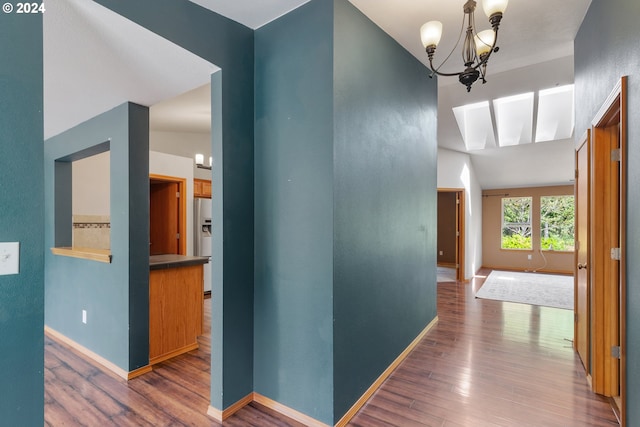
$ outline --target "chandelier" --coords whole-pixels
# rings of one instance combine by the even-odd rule
[[[452,51],[438,67],[434,67],[433,58],[438,44],[442,35],[442,23],[438,21],[430,21],[424,24],[420,30],[422,42],[428,56],[431,71],[430,78],[435,74],[442,76],[458,76],[460,82],[467,87],[467,92],[470,92],[472,84],[481,78],[483,84],[487,83],[485,79],[487,63],[491,54],[500,50],[496,45],[499,25],[509,0],[483,0],[483,8],[493,29],[484,30],[478,33],[475,27],[474,13],[476,8],[476,0],[467,0],[463,7],[464,15],[459,37],[457,42]],[[451,73],[440,72],[440,68],[444,65],[460,43],[466,25],[466,33],[462,48],[462,57],[465,69],[461,72]]]

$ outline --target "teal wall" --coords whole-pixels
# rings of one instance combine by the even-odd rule
[[[574,42],[575,71],[576,136],[580,137],[585,131],[611,91],[623,75],[628,75],[628,102],[627,169],[626,255],[627,299],[627,347],[626,359],[627,363],[627,426],[640,426],[640,406],[634,403],[640,401],[640,330],[634,325],[640,325],[640,288],[636,282],[640,274],[640,263],[634,261],[640,259],[640,192],[636,191],[640,179],[640,129],[636,119],[640,111],[640,48],[638,42],[640,35],[638,20],[640,16],[640,3],[636,0],[593,0]]]
[[[53,255],[49,250],[45,251],[45,324],[115,364],[127,372],[148,364],[148,246],[149,236],[148,217],[149,213],[148,158],[148,108],[126,103],[45,141],[45,248],[71,244],[71,162],[110,149],[111,254],[113,258],[110,264],[82,259]],[[81,310],[87,310],[88,324],[81,323]]]
[[[43,278],[44,252],[42,234],[44,223],[44,183],[42,167],[43,155],[43,124],[42,41],[42,17],[38,15],[19,15],[1,13],[0,19],[0,242],[20,242],[20,274],[0,276],[0,364],[3,373],[0,382],[0,426],[40,426],[44,424],[43,405],[44,399],[43,370],[44,346],[43,323]]]
[[[102,5],[220,67],[222,71],[215,74],[212,80],[212,95],[217,98],[222,111],[214,109],[212,121],[221,124],[222,140],[216,140],[219,129],[212,135],[213,153],[220,157],[214,158],[213,183],[213,196],[214,212],[220,214],[212,220],[219,225],[213,236],[214,259],[211,302],[213,316],[211,369],[212,373],[211,405],[222,410],[253,392],[253,355],[254,203],[253,182],[254,156],[253,152],[254,132],[254,39],[252,30],[186,0],[140,0],[135,2],[116,0],[96,0]]]
[[[256,77],[255,88],[255,327],[254,377],[255,391],[328,424],[333,424],[333,340],[332,271],[333,251],[333,4],[327,1],[312,1],[281,18],[258,29],[255,34]]]
[[[335,420],[339,419],[390,364],[436,316],[436,229],[437,91],[436,80],[429,79],[425,67],[346,0],[335,0],[334,105],[334,392]]]
[[[436,125],[437,89],[435,80],[429,79],[424,66],[345,0],[327,1],[315,0],[256,31],[255,252],[255,391],[331,425],[338,420],[436,315]]]

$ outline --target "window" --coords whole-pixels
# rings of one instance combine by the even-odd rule
[[[547,196],[541,197],[540,216],[541,250],[570,251],[574,251],[574,198],[571,194],[561,196]]]
[[[532,249],[532,243],[531,239],[532,235],[531,211],[532,201],[532,197],[517,197],[513,198],[502,198],[502,236],[501,247],[504,249]]]

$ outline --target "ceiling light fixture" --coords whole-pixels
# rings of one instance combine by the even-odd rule
[[[197,154],[195,155],[195,159],[196,167],[198,168],[210,170],[212,169],[212,157],[209,157],[209,166],[206,166],[202,163],[204,163],[204,155],[202,154]]]
[[[435,74],[442,76],[458,76],[460,82],[467,87],[467,92],[470,92],[472,84],[481,78],[482,82],[486,83],[485,79],[487,62],[491,54],[500,50],[496,45],[499,25],[509,0],[483,0],[483,8],[493,29],[482,31],[478,33],[475,28],[474,12],[477,4],[475,0],[467,0],[463,8],[464,14],[459,38],[451,52],[438,67],[434,67],[433,60],[436,48],[442,36],[442,23],[438,21],[430,21],[424,24],[420,30],[422,42],[428,56],[431,71],[430,78]],[[445,73],[439,71],[453,53],[461,39],[466,24],[466,33],[463,44],[462,57],[464,62],[465,70],[460,72],[452,73]]]

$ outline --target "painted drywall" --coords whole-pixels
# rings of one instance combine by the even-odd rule
[[[325,1],[312,1],[281,18],[258,29],[255,34],[256,74],[255,185],[255,320],[254,387],[257,392],[327,424],[333,424],[333,306],[332,301],[333,257],[333,4]]]
[[[212,180],[212,171],[198,168],[195,165],[195,153],[203,154],[205,159],[205,164],[208,164],[209,157],[212,156],[211,137],[211,133],[181,132],[158,131],[150,130],[150,148],[152,151],[159,152],[191,159],[192,169],[192,176],[195,178]]]
[[[483,205],[482,209],[483,227],[483,266],[496,269],[511,269],[527,271],[542,271],[572,274],[574,267],[574,252],[554,251],[540,251],[540,197],[559,195],[574,195],[574,186],[551,186],[549,187],[536,187],[487,190],[483,192]],[[532,250],[525,250],[501,249],[502,223],[502,201],[503,197],[532,197]],[[530,254],[532,259],[527,259]]]
[[[194,232],[193,225],[194,220],[193,205],[193,159],[191,158],[172,155],[154,151],[149,151],[149,170],[150,174],[155,174],[186,179],[187,187],[186,202],[187,238],[186,250],[187,248],[187,255],[193,255],[193,248]]]
[[[71,191],[71,162],[109,149],[111,158],[110,167],[111,243],[112,263],[106,263],[54,255],[49,251],[45,251],[45,324],[125,370],[130,371],[148,364],[148,252],[149,232],[148,228],[149,196],[148,173],[148,108],[134,104],[126,103],[47,140],[45,144],[45,228],[44,239],[46,248],[68,245],[70,239]],[[82,310],[87,310],[87,324],[82,324]]]
[[[373,382],[436,316],[436,235],[437,87],[436,80],[429,79],[425,67],[346,0],[335,0],[334,31],[334,364],[334,422],[340,419]]]
[[[334,424],[435,316],[436,154],[436,85],[422,72],[424,67],[346,1],[326,2],[315,0],[256,31],[256,246],[255,391],[328,424]],[[366,52],[380,52],[373,58]]]
[[[637,46],[640,33],[637,21],[640,16],[640,3],[635,0],[621,0],[613,2],[605,0],[593,0],[574,42],[575,67],[576,134],[579,138],[590,126],[591,122],[609,94],[623,75],[629,75],[627,112],[628,126],[626,159],[627,163],[627,173],[626,242],[627,247],[624,256],[626,260],[627,293],[626,311],[627,337],[625,358],[627,367],[626,374],[626,426],[640,425],[640,406],[633,403],[640,401],[640,330],[631,326],[640,324],[640,290],[634,278],[640,277],[640,235],[640,193],[636,190],[640,177],[640,129],[634,121],[640,111],[640,82],[637,77],[640,66],[640,51]]]
[[[482,265],[482,190],[477,179],[473,165],[468,154],[445,149],[438,148],[438,165],[437,180],[438,188],[444,188],[465,189],[465,279],[470,279]]]
[[[41,426],[44,422],[43,402],[44,390],[43,368],[44,360],[43,314],[44,308],[44,251],[42,235],[44,227],[44,174],[40,166],[43,162],[43,131],[42,18],[40,14],[24,15],[3,13],[0,17],[0,118],[0,231],[0,242],[20,242],[19,274],[0,276],[0,365],[3,373],[0,383],[0,424],[10,426],[26,425]]]
[[[134,2],[125,2],[118,0],[96,0],[106,7],[218,66],[222,69],[212,75],[212,152],[215,158],[223,160],[213,172],[213,187],[214,221],[220,224],[221,233],[214,234],[212,242],[214,256],[212,268],[212,314],[211,403],[214,408],[224,409],[242,399],[253,391],[253,359],[254,195],[253,191],[254,145],[254,85],[254,37],[251,29],[186,0],[142,0]]]
[[[110,215],[110,179],[109,175],[110,165],[110,156],[108,151],[97,155],[92,156],[73,162],[72,167],[73,180],[72,187],[72,211],[74,215]]]

